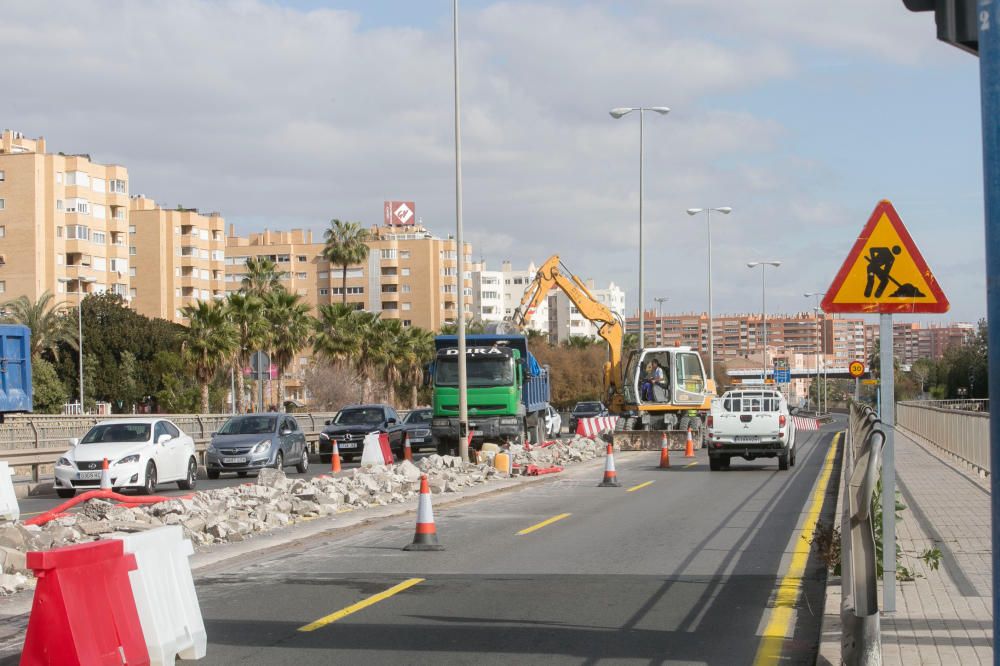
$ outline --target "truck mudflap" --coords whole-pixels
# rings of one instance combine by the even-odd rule
[[[663,437],[666,436],[669,450],[685,450],[687,439],[687,430],[623,430],[613,432],[613,445],[621,451],[652,451],[661,449]],[[701,431],[692,431],[692,437],[695,448],[701,448],[702,444]]]

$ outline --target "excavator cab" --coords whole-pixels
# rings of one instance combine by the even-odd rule
[[[631,351],[628,356],[622,387],[626,405],[685,407],[699,407],[705,402],[709,383],[699,354],[687,347],[649,348]],[[663,372],[656,372],[657,365]]]

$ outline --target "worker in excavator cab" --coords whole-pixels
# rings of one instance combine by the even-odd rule
[[[664,370],[657,359],[652,359],[647,366],[650,369],[647,375],[647,379],[649,386],[648,401],[661,403],[669,400],[668,390],[666,382],[666,378]]]

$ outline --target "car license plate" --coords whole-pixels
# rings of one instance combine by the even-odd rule
[[[342,443],[338,442],[338,449],[353,449],[357,448],[357,443],[351,442],[346,442]]]
[[[483,430],[473,430],[472,433],[473,436],[483,436]]]
[[[409,440],[412,443],[422,443],[425,441],[423,437],[410,437]]]
[[[83,471],[79,473],[78,480],[96,480],[100,479],[101,471]]]
[[[248,462],[246,457],[223,457],[223,463],[228,464],[238,464]]]
[[[738,435],[733,439],[738,443],[755,443],[759,442],[759,436],[743,435]]]

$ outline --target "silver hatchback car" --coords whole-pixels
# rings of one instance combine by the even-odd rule
[[[232,416],[213,436],[205,454],[208,479],[217,479],[222,472],[236,472],[240,477],[269,466],[278,469],[293,465],[299,473],[306,473],[309,463],[305,437],[294,417],[281,413],[258,413]]]

